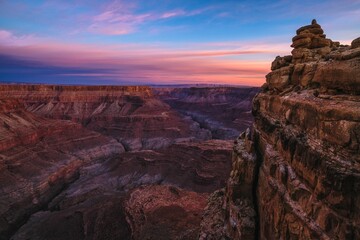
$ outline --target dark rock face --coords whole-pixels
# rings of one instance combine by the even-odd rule
[[[325,38],[320,26],[314,20],[311,25],[300,28],[294,38],[292,57],[276,58],[273,64],[272,72],[267,75],[267,84],[253,101],[253,112],[255,119],[252,129],[243,134],[237,141],[234,151],[233,169],[222,199],[222,209],[212,206],[211,211],[215,213],[222,211],[224,236],[237,239],[360,239],[360,164],[360,104],[359,89],[360,85],[359,48],[343,47]],[[202,235],[211,237],[218,232],[219,227],[212,229],[202,227]],[[203,221],[208,221],[209,212],[205,213]],[[217,205],[210,201],[209,206]]]

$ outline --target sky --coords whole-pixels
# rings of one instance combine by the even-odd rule
[[[60,0],[0,0],[0,82],[44,83],[56,84],[117,85],[206,84],[221,84],[259,86],[265,82],[265,76],[270,70],[272,60],[277,56],[289,55],[291,51],[291,39],[299,27],[309,24],[315,17],[330,39],[349,45],[352,40],[360,36],[360,0],[325,1],[301,0],[256,1],[230,0]]]

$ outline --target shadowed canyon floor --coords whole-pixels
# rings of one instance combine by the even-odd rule
[[[198,236],[201,218],[208,194],[219,188],[224,187],[231,168],[232,140],[213,140],[214,128],[205,127],[190,116],[169,105],[159,97],[162,93],[147,87],[110,87],[19,85],[0,85],[0,144],[0,189],[1,193],[0,200],[0,239],[144,239],[144,236],[156,236],[160,239],[193,239]],[[248,112],[255,89],[249,94],[247,90],[232,88],[218,88],[202,89],[198,88],[188,94],[187,89],[178,89],[184,97],[189,94],[188,102],[202,102],[201,97],[190,96],[196,92],[203,93],[209,91],[221,98],[213,101],[207,99],[207,106],[221,102],[228,107],[219,109],[218,116],[234,107],[236,98],[241,98],[245,105],[238,109],[248,116],[247,122],[252,122]],[[244,95],[230,98],[225,97],[227,91],[243,91]],[[234,124],[232,131],[240,132],[245,127]],[[213,120],[222,126],[228,126],[229,121]],[[195,111],[201,111],[202,105],[196,105]],[[175,93],[167,92],[165,96],[170,97]],[[174,214],[169,221],[169,211]],[[162,230],[167,232],[159,235]],[[146,205],[150,201],[152,206]]]

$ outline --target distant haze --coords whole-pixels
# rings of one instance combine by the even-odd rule
[[[291,39],[295,34],[294,29],[307,24],[315,17],[329,38],[347,45],[359,35],[360,17],[360,0],[328,1],[248,1],[228,0],[224,1],[164,0],[136,0],[132,1],[110,0],[43,1],[39,0],[30,1],[20,0],[0,1],[0,82],[44,83],[53,84],[111,84],[118,85],[171,84],[222,84],[260,86],[265,80],[264,76],[270,71],[270,65],[275,56],[291,54]]]

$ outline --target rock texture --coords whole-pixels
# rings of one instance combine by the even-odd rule
[[[179,239],[195,239],[199,233],[201,216],[209,193],[225,186],[231,167],[232,141],[220,140],[205,140],[211,137],[211,131],[204,129],[189,117],[184,117],[153,95],[151,89],[146,87],[107,87],[20,85],[0,85],[0,239],[14,239],[18,240],[33,239],[44,240],[67,239],[142,239],[145,235],[157,237],[163,229],[168,231],[160,237],[166,239],[169,235]],[[144,203],[150,199],[154,205],[137,205],[138,202]],[[168,211],[177,215],[168,220]]]
[[[127,217],[132,233],[132,239],[157,239],[161,240],[170,239],[197,239],[199,234],[201,217],[203,210],[206,205],[207,194],[199,194],[195,192],[185,191],[172,186],[148,186],[133,190],[129,195],[125,203]]]
[[[173,143],[187,141],[211,139],[211,135],[209,131],[201,129],[199,125],[190,119],[185,119],[163,102],[153,96],[151,88],[138,86],[131,87],[109,86],[63,86],[41,85],[0,85],[0,99],[16,99],[25,105],[26,110],[43,117],[57,119],[64,119],[79,123],[88,129],[93,130],[112,137],[122,143],[127,151],[145,149],[156,149],[169,146]]]
[[[161,88],[155,89],[155,93],[165,102],[169,104],[172,108],[189,117],[194,121],[199,123],[201,127],[207,129],[211,132],[212,138],[219,139],[235,139],[238,135],[252,124],[253,118],[250,111],[253,97],[259,92],[258,88],[217,87],[192,87],[190,88]]]
[[[124,152],[124,147],[115,140],[95,132],[84,129],[78,124],[69,121],[45,119],[26,111],[20,103],[14,100],[0,100],[0,207],[0,239],[6,239],[22,224],[35,212],[47,207],[47,204],[69,184],[78,178],[80,167]]]
[[[293,40],[294,49],[291,56],[277,57],[272,64],[272,72],[267,75],[265,84],[253,102],[253,112],[255,119],[252,129],[243,134],[236,142],[234,152],[233,169],[222,199],[223,204],[216,207],[212,201],[208,206],[213,206],[204,216],[204,222],[209,221],[207,217],[213,212],[223,214],[223,238],[248,239],[360,239],[360,233],[360,107],[360,48],[353,42],[352,47],[340,45],[325,38],[320,26],[314,20],[311,25],[300,28]],[[213,237],[221,228],[203,228],[201,234],[209,239],[219,239]]]
[[[193,239],[199,232],[201,218],[208,194],[216,189],[224,186],[231,167],[231,142],[220,140],[211,140],[201,143],[187,143],[177,144],[165,149],[128,152],[106,158],[104,161],[88,164],[79,168],[77,172],[76,179],[50,199],[41,210],[32,215],[29,220],[20,228],[12,238],[17,240],[32,239],[50,240],[61,239],[130,239],[132,235],[134,239],[143,239],[144,235],[154,236],[166,228],[168,232],[162,235],[162,239],[166,239],[166,234],[180,237],[177,239]],[[169,213],[174,214],[173,218],[169,218]],[[65,229],[72,229],[69,231],[62,231]]]

